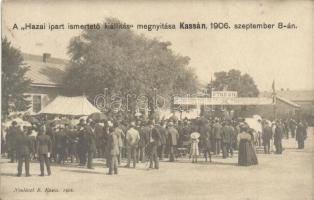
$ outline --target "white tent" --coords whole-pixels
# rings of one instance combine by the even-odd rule
[[[89,102],[85,96],[69,97],[62,96],[58,96],[49,104],[38,113],[39,114],[54,114],[67,115],[71,115],[80,116],[89,115],[93,113],[100,113],[100,111]]]

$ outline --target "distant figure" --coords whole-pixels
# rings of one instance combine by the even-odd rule
[[[197,132],[193,132],[192,134],[191,132],[191,142],[190,155],[192,158],[192,163],[197,163],[197,159],[199,155],[199,145],[198,147],[199,141],[199,135]],[[198,134],[198,136],[196,135]]]
[[[266,122],[265,125],[265,127],[264,127],[262,136],[264,149],[264,153],[266,154],[270,154],[270,144],[272,137],[272,130],[268,122]]]
[[[149,137],[150,129],[148,125],[146,123],[140,130],[140,138],[138,152],[138,160],[140,160],[143,164],[146,160],[146,154],[145,156],[147,149],[147,147],[149,143]]]
[[[12,126],[8,128],[7,133],[5,137],[6,137],[6,145],[8,153],[8,155],[10,159],[9,163],[14,163],[16,160],[16,138],[21,132],[20,128],[17,126],[17,122],[15,121],[13,121],[11,125],[13,125]]]
[[[16,175],[20,177],[22,173],[23,162],[25,162],[25,169],[26,177],[32,176],[30,174],[30,154],[32,151],[33,146],[32,145],[32,141],[30,137],[26,135],[28,131],[27,127],[23,127],[23,132],[16,137],[17,150],[18,168],[18,172],[19,173]]]
[[[162,160],[163,160],[165,153],[166,146],[167,142],[167,135],[166,124],[163,122],[161,122],[160,125],[157,126],[158,129],[160,134],[160,144],[158,148],[159,159]]]
[[[154,123],[155,122],[151,121],[149,123],[150,128],[149,137],[149,147],[150,157],[150,164],[149,168],[152,168],[159,169],[159,160],[157,151],[158,145],[160,138],[160,134],[157,128],[155,126],[154,128]]]
[[[229,157],[229,152],[233,154],[232,148],[231,146],[234,129],[230,124],[230,122],[227,122],[225,126],[222,129],[222,146],[223,158],[225,158]]]
[[[44,165],[46,165],[48,176],[52,175],[51,174],[51,172],[49,160],[50,155],[52,146],[50,137],[47,135],[46,134],[46,130],[45,126],[42,126],[39,131],[39,133],[37,137],[37,150],[39,157],[40,164],[40,168],[41,174],[38,176],[44,176]]]
[[[291,137],[294,138],[296,134],[296,128],[297,124],[295,120],[294,119],[290,119],[289,123],[289,127],[291,132]]]
[[[203,150],[204,156],[206,163],[208,160],[208,156],[211,163],[211,146],[212,148],[211,139],[211,130],[209,122],[207,120],[206,124],[200,127],[200,134],[201,145]]]
[[[136,166],[137,160],[137,152],[138,144],[140,140],[140,136],[139,132],[135,129],[136,125],[135,122],[131,122],[131,126],[129,130],[128,130],[126,134],[127,150],[127,163],[126,167],[130,168],[131,157],[133,160],[133,168],[137,167]]]
[[[304,149],[304,142],[306,138],[306,131],[305,127],[302,123],[301,121],[297,126],[296,133],[296,139],[298,143],[298,149]]]
[[[118,162],[119,166],[121,164],[121,160],[123,147],[123,140],[125,136],[123,129],[120,127],[121,125],[119,121],[116,121],[114,124],[115,129],[115,133],[118,137],[119,145],[119,149]]]
[[[94,169],[93,166],[93,159],[96,152],[96,139],[95,126],[96,124],[93,120],[92,122],[91,120],[90,125],[85,126],[85,131],[87,142],[87,168],[90,169]]]
[[[174,162],[175,158],[176,146],[177,148],[179,136],[177,129],[173,127],[173,123],[169,121],[167,130],[168,134],[169,142],[170,153],[170,157],[169,161],[172,162]]]
[[[222,133],[220,132],[222,132],[222,128],[221,124],[220,124],[218,119],[216,119],[214,124],[213,127],[214,144],[213,149],[214,149],[213,151],[215,156],[217,154],[218,155],[220,154],[221,146]]]
[[[79,166],[85,166],[86,164],[86,156],[88,148],[87,145],[87,138],[86,134],[84,130],[85,130],[85,121],[84,119],[80,119],[80,121],[78,125],[77,131],[78,137],[78,148],[77,148],[79,159],[80,161]]]
[[[283,149],[282,148],[282,143],[283,133],[283,129],[282,124],[278,121],[276,124],[276,126],[274,136],[274,143],[276,150],[276,154],[282,154]]]
[[[108,143],[107,147],[109,151],[109,162],[107,166],[109,166],[109,170],[108,175],[112,175],[114,170],[114,174],[118,174],[118,157],[120,153],[119,150],[120,152],[119,144],[119,140],[118,136],[115,131],[113,127],[110,127],[109,130]]]
[[[245,124],[241,124],[240,127],[240,132],[237,137],[237,138],[239,145],[238,166],[244,166],[257,165],[258,163],[257,157],[252,144],[252,137],[248,132],[248,126]]]

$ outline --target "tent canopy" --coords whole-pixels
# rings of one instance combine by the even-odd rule
[[[89,102],[85,96],[69,97],[62,96],[58,96],[49,104],[38,113],[39,114],[54,114],[67,115],[71,115],[80,116],[89,115],[93,113],[100,113],[100,111]]]

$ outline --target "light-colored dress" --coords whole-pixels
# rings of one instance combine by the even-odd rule
[[[191,151],[191,156],[198,156],[199,154],[199,149],[198,145],[199,141],[198,139],[192,139],[191,148],[190,153]]]

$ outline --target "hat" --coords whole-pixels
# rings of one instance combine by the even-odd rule
[[[168,126],[173,126],[173,122],[171,120],[168,124]]]
[[[113,127],[113,123],[110,121],[107,122],[109,127]]]
[[[194,133],[191,133],[190,137],[193,139],[198,139],[200,137],[200,133],[196,132],[192,132]]]

